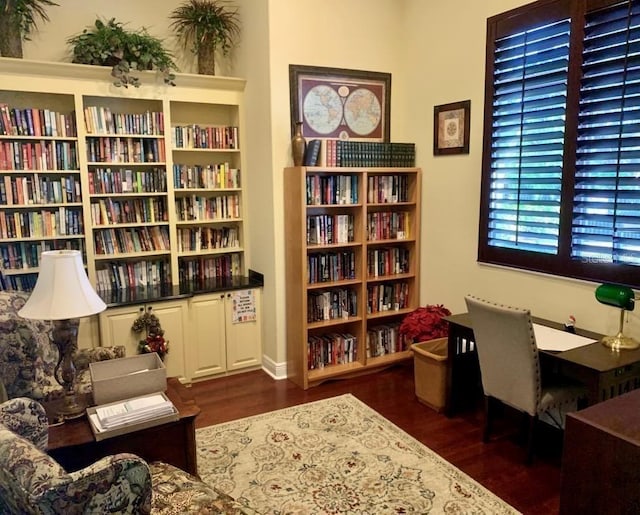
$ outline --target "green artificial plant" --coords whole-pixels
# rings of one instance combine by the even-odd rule
[[[224,0],[188,0],[173,11],[170,17],[173,21],[170,26],[174,29],[178,39],[186,49],[197,55],[198,59],[198,73],[211,75],[215,75],[215,55],[217,50],[226,56],[236,43],[240,32],[239,18],[237,9],[230,8]]]
[[[96,18],[94,25],[81,33],[68,39],[67,43],[72,46],[73,57],[72,62],[76,63],[103,66],[112,66],[112,75],[116,86],[130,86],[139,87],[140,83],[139,78],[130,73],[134,70],[159,70],[163,75],[165,83],[174,85],[175,74],[171,71],[177,69],[170,52],[164,48],[162,41],[152,36],[143,28],[138,32],[127,31],[122,24],[112,18],[106,22]]]
[[[37,20],[50,21],[46,11],[46,7],[59,5],[51,0],[0,0],[0,55],[7,57],[23,58],[22,40],[29,40],[29,36],[37,27]]]

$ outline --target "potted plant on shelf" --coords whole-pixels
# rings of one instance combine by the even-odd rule
[[[59,6],[51,0],[0,0],[0,55],[6,57],[23,58],[22,40],[29,40],[29,36],[37,27],[37,20],[50,21],[45,8],[49,6]]]
[[[198,74],[215,75],[215,57],[217,50],[226,56],[236,42],[240,29],[237,9],[230,9],[224,0],[188,0],[173,11],[170,17],[173,21],[170,26],[175,30],[178,40],[198,58]]]
[[[156,70],[160,71],[166,84],[175,85],[175,75],[172,71],[177,69],[170,52],[164,48],[162,41],[152,36],[143,28],[138,32],[125,30],[123,24],[112,18],[106,22],[97,19],[92,27],[68,39],[67,43],[72,46],[73,57],[72,62],[76,63],[103,66],[111,66],[115,85],[127,87],[131,85],[138,88],[140,84],[139,78],[131,74],[131,70]]]

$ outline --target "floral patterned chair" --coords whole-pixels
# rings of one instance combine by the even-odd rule
[[[50,340],[51,322],[29,320],[21,317],[17,314],[28,298],[28,293],[17,291],[0,291],[0,384],[0,403],[8,398],[25,397],[46,401],[63,395],[62,388],[54,377],[54,369],[58,360],[58,350]],[[77,385],[79,393],[91,392],[91,383],[88,363],[108,359],[125,357],[125,346],[116,347],[99,347],[91,349],[80,349],[73,358],[77,373]]]
[[[73,472],[67,472],[45,452],[48,432],[46,415],[41,404],[28,398],[15,398],[0,405],[0,513],[55,514],[133,513],[138,514],[156,513],[163,515],[187,513],[210,514],[231,514],[252,513],[231,498],[183,471],[165,463],[148,463],[133,454],[118,454],[106,457],[83,469]]]

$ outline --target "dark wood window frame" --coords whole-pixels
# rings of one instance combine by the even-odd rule
[[[483,154],[478,253],[478,262],[507,266],[560,276],[600,282],[620,283],[640,288],[640,267],[630,264],[614,263],[598,260],[571,258],[572,247],[573,203],[576,184],[574,173],[576,165],[581,75],[585,17],[590,13],[625,2],[609,0],[540,0],[531,4],[489,18],[487,22],[487,33]],[[558,248],[556,253],[550,254],[489,245],[489,223],[491,198],[492,144],[493,131],[494,57],[497,39],[565,18],[571,19],[564,142]]]

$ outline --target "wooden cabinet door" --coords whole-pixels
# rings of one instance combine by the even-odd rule
[[[187,351],[187,359],[189,379],[196,380],[222,373],[226,371],[225,330],[224,292],[207,295],[199,295],[189,300],[190,318],[190,332]]]
[[[229,292],[225,294],[226,339],[227,357],[227,367],[228,371],[261,366],[262,345],[261,336],[261,289],[255,288],[250,290],[253,294],[255,309],[255,319],[245,321],[237,320],[234,314],[234,300],[243,295],[244,289],[237,292]]]
[[[126,356],[132,356],[138,354],[138,342],[145,337],[145,333],[134,333],[131,328],[136,318],[141,314],[141,310],[151,306],[155,314],[159,319],[162,327],[165,332],[164,336],[169,342],[169,351],[165,357],[164,362],[167,372],[167,377],[179,377],[182,381],[186,378],[185,355],[185,345],[188,340],[186,332],[188,327],[188,305],[186,301],[169,301],[143,305],[135,305],[110,308],[100,314],[100,330],[101,342],[103,346],[122,345],[126,346]]]

